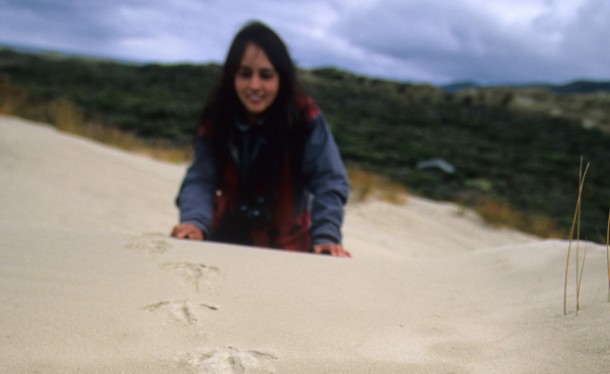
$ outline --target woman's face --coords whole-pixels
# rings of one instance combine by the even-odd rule
[[[255,44],[251,43],[246,46],[245,52],[242,57],[241,62],[234,79],[235,88],[239,99],[245,108],[248,116],[247,120],[251,123],[256,122],[267,109],[272,105],[278,94],[280,83],[279,75],[263,50]]]

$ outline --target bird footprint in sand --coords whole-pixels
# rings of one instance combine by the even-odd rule
[[[274,354],[253,350],[244,351],[230,346],[226,348],[216,349],[194,353],[187,353],[180,357],[178,361],[182,366],[186,366],[200,370],[205,373],[227,373],[234,374],[257,373],[273,373],[272,361],[279,359]]]
[[[219,274],[219,269],[216,267],[193,263],[183,262],[181,263],[166,263],[161,267],[164,269],[171,269],[176,271],[189,283],[193,284],[198,293],[200,289],[200,282],[202,279],[208,287],[212,287],[214,278]]]
[[[166,237],[159,234],[146,234],[136,238],[131,242],[123,246],[128,249],[145,250],[152,254],[163,254],[171,249],[171,245],[166,241],[162,239]]]
[[[172,321],[184,325],[191,325],[196,324],[200,321],[204,310],[210,310],[217,311],[218,307],[211,305],[201,303],[196,305],[186,300],[181,300],[179,301],[163,301],[153,304],[145,306],[143,309],[150,312],[161,310],[166,312]]]

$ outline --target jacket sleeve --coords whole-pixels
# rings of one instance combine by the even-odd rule
[[[181,186],[180,191],[176,199],[176,203],[180,211],[180,223],[190,223],[201,229],[207,237],[211,231],[213,209],[216,181],[216,176],[212,148],[212,144],[210,138],[197,137],[194,148],[193,162],[188,169]]]
[[[342,238],[341,231],[344,215],[344,206],[349,196],[349,185],[345,169],[329,126],[322,114],[320,113],[311,120],[311,131],[305,143],[303,163],[303,169],[307,190],[313,197],[311,208],[312,225],[310,231],[313,245],[328,242],[341,243]]]

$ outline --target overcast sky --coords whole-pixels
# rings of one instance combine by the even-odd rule
[[[469,80],[484,84],[547,82],[562,83],[577,79],[610,80],[610,0],[262,0],[0,0],[0,43],[34,47],[130,60],[166,62],[222,62],[233,36],[248,19],[259,19],[274,28],[286,42],[296,63],[302,67],[334,66],[364,75],[408,81],[441,84]]]

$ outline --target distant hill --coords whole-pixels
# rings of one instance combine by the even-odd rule
[[[62,50],[39,47],[32,45],[8,43],[0,41],[0,50],[11,51],[19,53],[53,57],[64,58],[78,58],[87,60],[108,61],[127,64],[134,64],[143,63],[133,60],[120,58],[99,54],[96,55],[92,54],[83,54],[83,53],[66,50]]]
[[[464,81],[462,82],[457,82],[446,85],[440,86],[440,88],[447,92],[451,93],[455,93],[465,89],[477,88],[480,87],[476,82],[472,81]]]
[[[610,92],[610,81],[594,81],[581,80],[558,85],[541,83],[539,84],[517,84],[503,87],[508,88],[521,89],[534,88],[545,88],[555,93],[564,94],[585,94],[605,92]],[[465,81],[463,82],[456,82],[451,84],[440,86],[440,88],[450,93],[455,93],[467,89],[502,87],[493,85],[489,86],[480,85],[473,81]]]
[[[563,85],[552,85],[548,86],[551,90],[557,93],[569,94],[582,93],[589,93],[610,92],[610,81],[600,82],[602,81],[576,81]]]
[[[453,92],[431,85],[375,79],[332,68],[300,70],[300,78],[306,89],[320,105],[329,122],[346,163],[351,167],[375,171],[405,185],[412,191],[430,198],[454,201],[474,208],[491,222],[510,225],[535,234],[565,236],[571,226],[577,192],[580,160],[592,163],[586,181],[581,221],[581,234],[592,240],[604,241],[610,198],[610,93],[593,91],[593,87],[604,87],[602,83],[575,82],[561,87],[565,92],[558,94],[552,87],[478,87],[468,83]],[[120,129],[153,144],[160,142],[190,147],[194,128],[203,103],[218,75],[219,65],[163,64],[138,64],[71,56],[27,53],[0,49],[0,111],[55,124],[67,121],[87,126]],[[441,168],[417,168],[421,160],[442,160],[452,166],[450,174]]]

